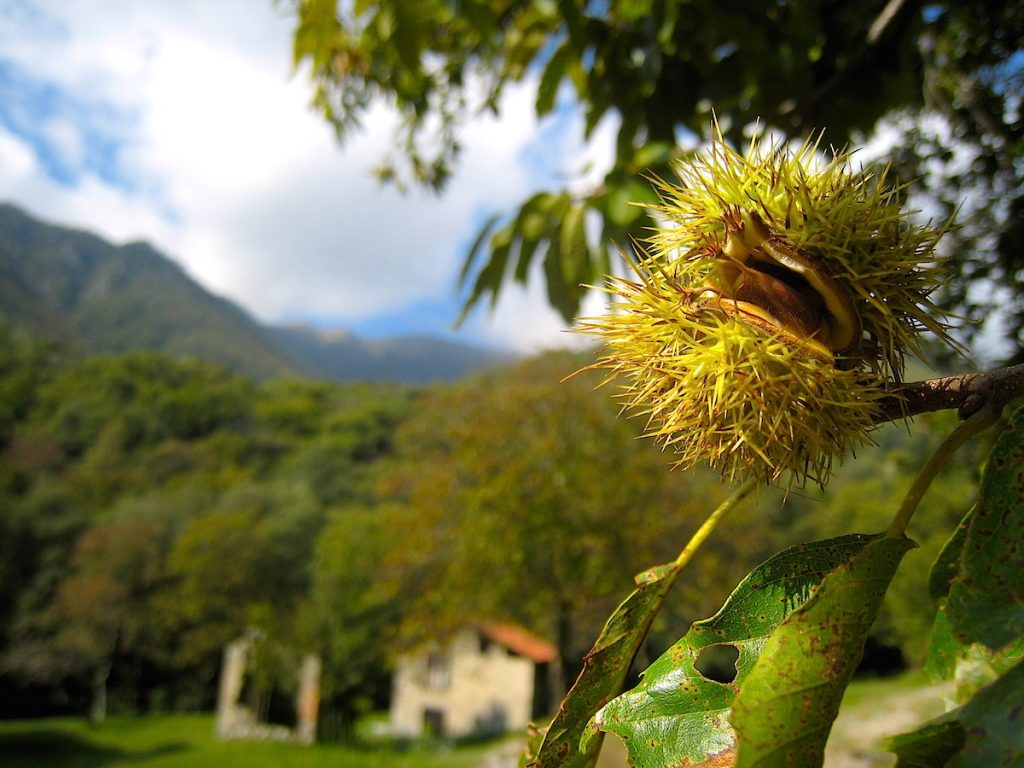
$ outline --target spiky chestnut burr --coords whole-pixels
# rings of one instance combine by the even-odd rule
[[[675,452],[680,466],[706,460],[729,478],[753,474],[769,482],[826,484],[835,461],[870,438],[889,385],[902,379],[905,355],[918,352],[920,335],[928,329],[949,343],[942,315],[928,297],[946,279],[946,266],[934,249],[948,226],[915,225],[900,205],[903,188],[887,184],[885,169],[876,174],[854,169],[848,152],[820,153],[818,141],[809,141],[795,149],[782,143],[767,145],[755,135],[743,156],[727,146],[716,130],[709,149],[677,165],[678,183],[655,180],[661,202],[651,207],[663,224],[634,259],[626,259],[636,279],[611,278],[605,288],[616,304],[609,316],[581,320],[580,329],[602,338],[605,352],[596,364],[624,380],[623,398],[627,408],[646,415],[648,433]]]

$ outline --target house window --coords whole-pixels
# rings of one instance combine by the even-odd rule
[[[450,684],[450,666],[446,655],[439,652],[433,652],[428,655],[426,662],[426,687],[435,690],[442,690],[447,688]]]

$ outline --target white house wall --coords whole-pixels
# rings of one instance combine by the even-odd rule
[[[482,655],[477,632],[467,630],[458,633],[450,644],[439,652],[448,664],[447,681],[435,665],[432,671],[429,664],[430,652],[424,652],[404,657],[398,663],[394,677],[391,713],[391,725],[397,736],[417,737],[425,732],[425,714],[429,709],[442,713],[444,736],[456,738],[483,733],[494,733],[525,728],[530,721],[533,696],[535,665],[530,659],[510,654],[504,647],[492,642]]]

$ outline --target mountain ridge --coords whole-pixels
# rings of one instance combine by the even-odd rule
[[[237,372],[261,378],[291,374],[334,381],[379,380],[418,383],[459,378],[476,370],[511,360],[513,356],[468,344],[419,335],[367,341],[346,330],[323,331],[304,326],[261,324],[238,305],[207,290],[187,275],[182,267],[142,240],[115,245],[88,231],[45,222],[15,205],[0,202],[0,321],[31,334],[61,341],[93,354],[119,354],[138,349],[155,350],[174,356],[193,356],[217,362]]]

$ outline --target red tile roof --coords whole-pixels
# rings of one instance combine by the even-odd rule
[[[533,634],[527,630],[513,625],[488,622],[480,626],[481,632],[492,641],[499,644],[517,654],[527,658],[536,663],[544,663],[553,661],[557,656],[557,650],[553,645]]]

